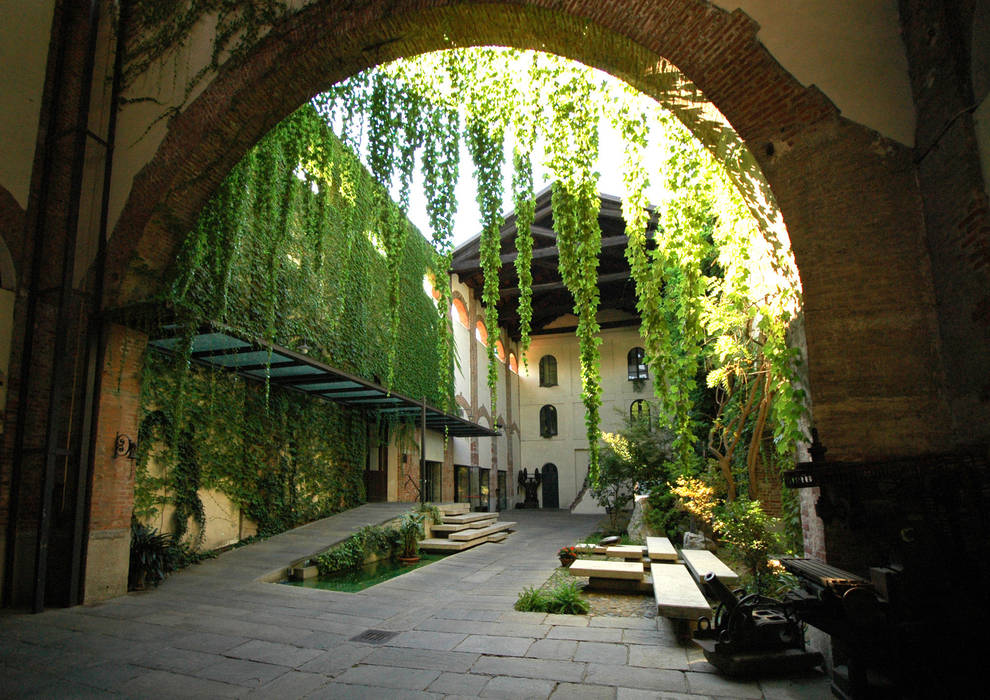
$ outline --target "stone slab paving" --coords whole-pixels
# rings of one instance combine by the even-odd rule
[[[515,597],[524,586],[540,586],[555,569],[557,549],[585,537],[598,522],[595,516],[571,516],[564,512],[514,511],[519,531],[503,545],[481,545],[356,594],[266,584],[278,571],[341,540],[363,525],[382,523],[409,508],[402,504],[370,504],[219,556],[170,577],[161,587],[94,606],[49,611],[40,615],[0,614],[0,698],[165,698],[371,698],[378,699],[483,697],[506,698],[763,698],[770,700],[829,697],[828,684],[819,673],[796,678],[741,682],[724,679],[692,648],[680,644],[666,619],[566,616],[513,612]],[[360,643],[350,639],[369,628],[399,632],[379,646]]]

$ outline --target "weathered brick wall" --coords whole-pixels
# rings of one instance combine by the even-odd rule
[[[313,3],[281,23],[235,64],[225,66],[169,124],[163,142],[129,187],[130,194],[112,238],[107,281],[110,305],[143,299],[158,288],[183,236],[222,177],[260,136],[312,94],[359,70],[393,58],[454,45],[490,43],[549,50],[609,70],[649,92],[657,59],[662,55],[683,71],[728,118],[766,174],[787,224],[804,285],[811,388],[817,425],[831,457],[848,459],[928,451],[988,433],[987,407],[988,274],[986,204],[966,151],[974,151],[965,113],[956,118],[955,105],[967,106],[950,33],[938,28],[941,16],[963,17],[971,2],[901,1],[919,116],[919,149],[916,153],[842,117],[824,95],[795,81],[757,41],[757,26],[741,12],[728,13],[700,0],[634,0],[620,4],[595,0],[539,0],[449,4],[443,0],[370,0],[357,7],[349,3]],[[72,102],[80,86],[65,82],[50,200],[43,203],[44,225],[28,229],[27,241],[45,240],[40,286],[47,289],[57,284],[69,187],[69,149],[75,130]],[[125,492],[128,476],[109,472],[99,476],[100,498],[94,498],[93,533],[115,533],[128,506],[113,484],[119,478]],[[51,360],[32,356],[31,385],[21,390],[29,402],[29,434],[42,435]],[[39,348],[52,341],[53,320],[42,313],[40,324],[22,333],[33,332]],[[951,430],[950,402],[956,415],[979,419]],[[101,551],[121,553],[116,535]],[[28,221],[40,190],[35,181]],[[913,160],[932,144],[917,168]]]
[[[147,335],[119,325],[111,325],[107,332],[105,356],[100,378],[99,416],[95,428],[95,439],[90,487],[91,497],[85,580],[85,602],[90,603],[126,593],[130,538],[130,522],[133,509],[135,461],[114,453],[117,434],[124,434],[136,442],[139,425],[141,378]]]
[[[661,55],[680,68],[729,119],[767,175],[787,223],[804,283],[807,313],[810,378],[818,427],[832,455],[850,458],[928,450],[944,443],[948,421],[939,386],[940,364],[933,294],[927,268],[921,202],[909,150],[843,118],[822,94],[795,81],[756,40],[757,27],[743,12],[728,13],[698,0],[645,1],[619,4],[593,1],[463,4],[450,7],[426,0],[415,3],[379,0],[354,11],[346,6],[311,6],[288,19],[239,64],[226,67],[180,115],[176,116],[154,160],[140,173],[114,236],[110,281],[118,300],[142,298],[157,282],[146,274],[170,264],[179,238],[221,176],[256,138],[304,99],[338,79],[377,62],[454,44],[496,43],[553,50],[636,80],[644,90],[652,89],[644,77]]]
[[[970,56],[975,1],[971,0],[900,0],[904,38],[918,118],[915,155],[927,230],[927,245],[934,282],[948,398],[953,410],[955,443],[990,441],[990,216],[973,121],[973,111],[984,95],[974,95],[972,61],[987,58]]]

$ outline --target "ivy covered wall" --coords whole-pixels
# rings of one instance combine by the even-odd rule
[[[394,390],[441,406],[450,393],[450,370],[441,371],[434,339],[439,328],[439,311],[422,286],[433,252],[348,149],[333,136],[320,116],[307,104],[275,128],[233,169],[201,214],[177,260],[162,304],[174,307],[191,329],[207,319],[292,349],[369,380],[384,383],[392,376]],[[167,505],[175,507],[174,531],[181,534],[205,517],[199,491],[212,488],[224,492],[263,533],[272,533],[356,505],[365,499],[362,475],[370,436],[378,435],[376,417],[225,373],[200,369],[183,358],[147,353],[142,390],[143,421],[136,484],[135,513],[148,519]],[[383,252],[383,231],[394,237],[400,227],[402,247],[390,257]],[[390,314],[388,281],[396,273],[399,279],[398,314]]]

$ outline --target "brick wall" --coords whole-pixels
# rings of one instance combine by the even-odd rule
[[[901,0],[900,5],[904,37],[917,113],[916,151],[915,155],[927,229],[927,245],[937,301],[940,335],[945,359],[946,389],[953,410],[955,443],[990,441],[990,216],[973,121],[973,111],[983,95],[974,95],[972,72],[975,61],[986,61],[986,56],[970,56],[974,2],[963,0]]]

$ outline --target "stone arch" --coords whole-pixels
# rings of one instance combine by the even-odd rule
[[[813,86],[804,88],[757,40],[758,25],[741,11],[727,12],[703,0],[626,4],[576,0],[562,7],[556,0],[497,0],[448,4],[442,0],[424,0],[411,6],[383,0],[354,9],[348,4],[313,3],[279,21],[248,53],[222,68],[172,121],[155,156],[136,178],[110,244],[107,287],[111,306],[144,298],[173,259],[182,236],[222,178],[251,145],[299,104],[338,80],[381,62],[451,46],[492,44],[538,49],[560,54],[613,73],[654,97],[671,92],[683,118],[693,115],[712,124],[707,145],[715,150],[734,149],[731,134],[718,125],[730,123],[745,147],[722,156],[760,167],[787,224],[804,287],[811,387],[819,432],[836,457],[894,454],[944,447],[946,410],[937,385],[940,365],[932,286],[925,261],[919,196],[909,150],[846,118]],[[753,208],[758,184],[751,191],[741,188]],[[886,275],[874,275],[878,259],[885,260]]]
[[[455,402],[457,406],[464,410],[464,415],[472,419],[473,419],[472,411],[470,401],[462,394],[458,393],[455,397]]]
[[[454,318],[466,328],[470,327],[469,316],[467,308],[467,304],[462,295],[455,290],[452,295],[452,300],[451,304]]]

